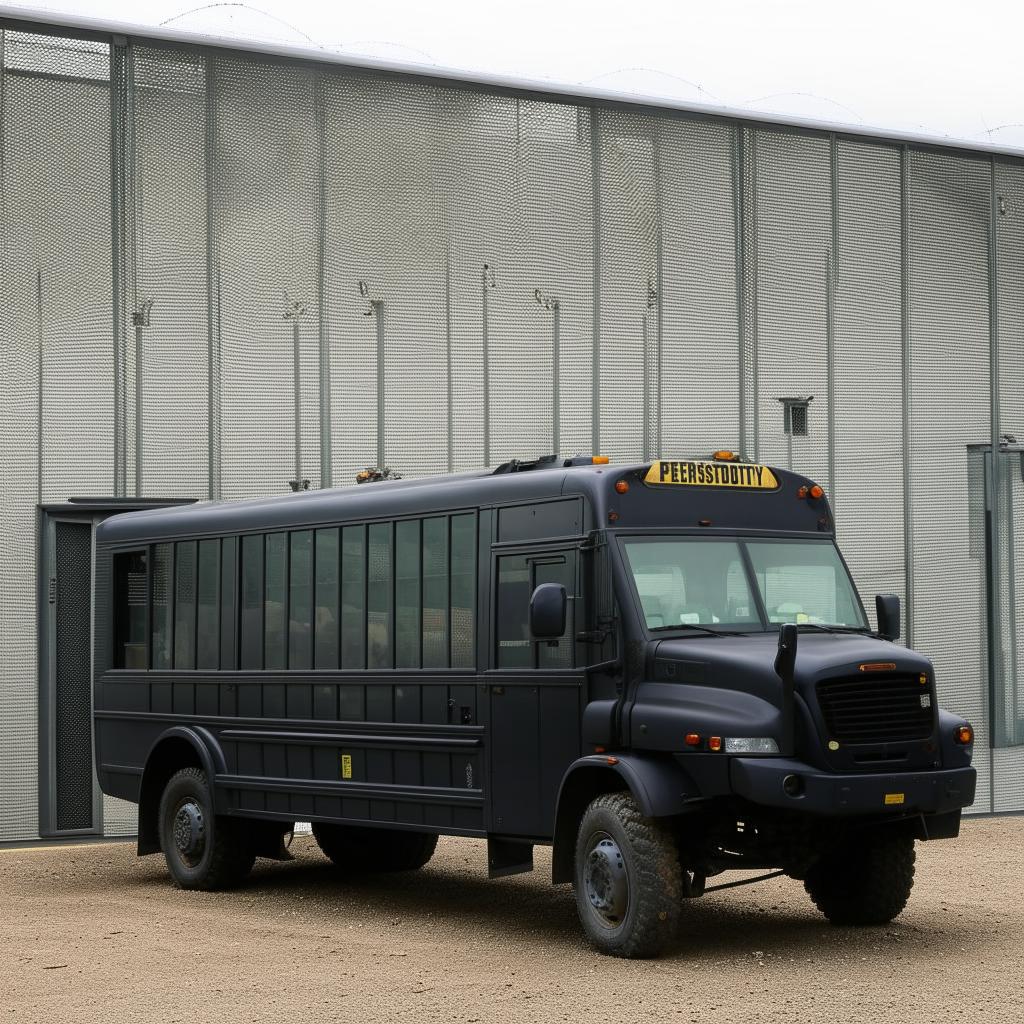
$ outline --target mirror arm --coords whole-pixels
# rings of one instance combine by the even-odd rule
[[[798,639],[798,629],[795,623],[788,623],[780,625],[778,651],[774,666],[782,684],[780,754],[790,758],[795,752],[795,667]]]

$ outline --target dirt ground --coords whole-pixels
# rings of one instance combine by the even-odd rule
[[[296,861],[285,865],[261,861],[246,887],[228,894],[185,893],[170,887],[161,857],[136,858],[129,843],[0,850],[0,1022],[73,1021],[248,1022],[297,1018],[316,1022],[413,1021],[645,1021],[878,1021],[1024,1020],[1024,817],[968,821],[959,840],[918,845],[917,886],[907,911],[889,927],[858,930],[834,929],[816,914],[799,883],[784,878],[707,896],[687,906],[681,938],[673,953],[659,961],[629,962],[599,956],[582,941],[570,887],[550,887],[548,851],[539,849],[535,873],[488,882],[482,843],[444,838],[433,861],[421,873],[341,882],[307,835],[295,840]]]

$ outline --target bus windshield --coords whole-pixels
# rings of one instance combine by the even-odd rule
[[[664,630],[697,626],[759,632],[785,622],[866,630],[868,626],[850,576],[831,540],[746,540],[688,537],[648,539],[630,538],[623,543],[648,630]]]

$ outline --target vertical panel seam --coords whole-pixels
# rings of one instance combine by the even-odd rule
[[[909,146],[903,145],[900,150],[900,248],[901,284],[900,314],[901,320],[902,422],[903,457],[904,573],[906,640],[908,646],[913,646],[913,609],[914,575],[911,456],[912,442],[911,430],[912,410],[910,313],[909,216]]]

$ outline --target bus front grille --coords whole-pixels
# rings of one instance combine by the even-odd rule
[[[888,743],[927,739],[933,732],[935,718],[934,699],[931,682],[921,683],[918,675],[887,675],[849,677],[820,681],[817,687],[818,700],[827,731],[827,739],[846,744]]]

